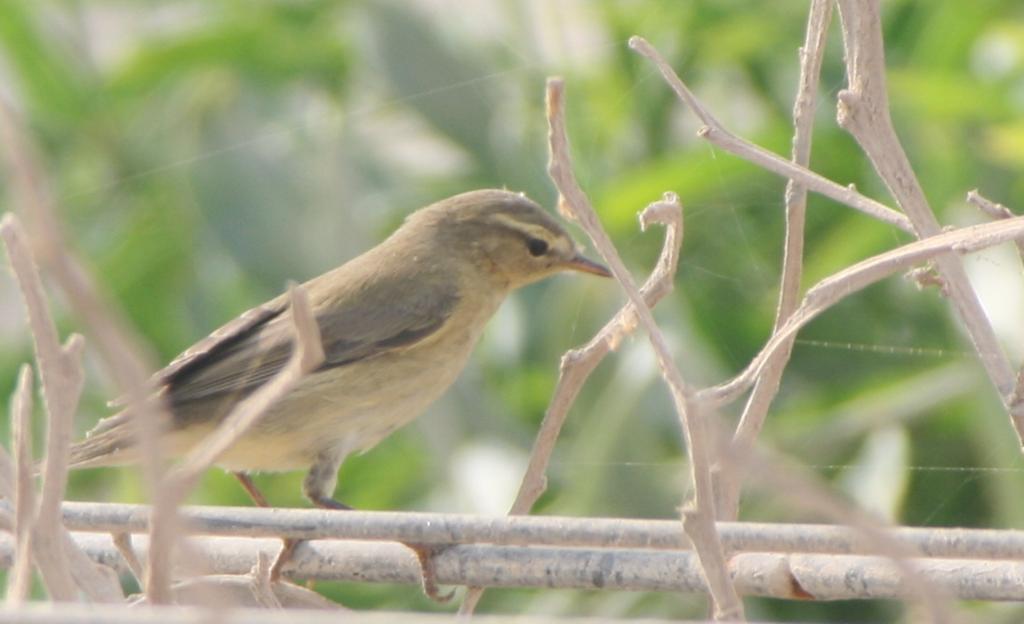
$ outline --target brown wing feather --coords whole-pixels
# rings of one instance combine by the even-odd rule
[[[340,298],[331,298],[331,304],[316,305],[317,283],[310,283],[310,292],[324,344],[325,360],[321,369],[343,366],[396,349],[409,347],[437,331],[449,318],[457,300],[454,283],[431,289],[421,296],[395,295],[398,291],[378,276]],[[293,349],[294,332],[289,314],[282,314],[283,309],[271,314],[267,314],[196,353],[162,377],[172,407],[194,401],[229,395],[240,398],[277,374],[286,363]]]
[[[220,327],[179,355],[166,366],[154,375],[153,380],[158,385],[163,385],[192,365],[206,357],[212,352],[235,340],[259,326],[280,315],[287,308],[287,300],[285,296],[280,296],[268,302],[247,311]]]
[[[153,386],[158,388],[165,385],[179,373],[207,357],[210,353],[258,326],[281,314],[286,309],[287,299],[284,294],[270,301],[246,311],[212,332],[206,337],[200,340],[173,359],[167,366],[153,374],[150,380]],[[126,396],[107,402],[110,407],[124,407],[127,402]]]

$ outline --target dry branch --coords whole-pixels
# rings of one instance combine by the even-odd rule
[[[509,513],[515,515],[528,513],[546,489],[546,470],[562,427],[570,409],[585,381],[605,356],[616,349],[621,341],[636,328],[636,312],[633,303],[629,302],[582,347],[568,351],[562,358],[559,371],[559,378],[533,446],[528,466],[517,495]],[[639,216],[642,231],[655,222],[666,226],[665,239],[661,253],[653,271],[640,289],[641,296],[649,307],[653,307],[672,290],[683,236],[682,209],[675,194],[666,193],[662,200],[649,205]]]
[[[747,141],[731,133],[714,118],[709,111],[690,91],[659,53],[642,37],[635,36],[630,39],[630,47],[651,60],[677,95],[698,117],[706,125],[698,131],[698,135],[724,150],[780,176],[797,182],[808,189],[908,232],[913,232],[913,227],[906,216],[882,204],[859,193],[852,187],[842,186],[810,170]]]
[[[684,550],[692,547],[676,520],[652,520],[546,516],[490,516],[412,512],[352,511],[340,514],[332,510],[243,507],[190,506],[181,508],[182,519],[191,534],[230,537],[322,539],[407,542],[434,545],[485,543],[499,545]],[[723,545],[731,552],[787,552],[880,555],[886,551],[856,530],[843,526],[816,524],[718,522]],[[884,530],[885,534],[921,556],[970,559],[1024,559],[1024,531],[985,529],[898,527]],[[63,524],[73,531],[116,534],[139,534],[149,531],[150,506],[67,501],[63,506]],[[11,508],[0,502],[0,518]]]
[[[878,0],[838,0],[841,19],[849,87],[838,94],[838,121],[857,141],[899,205],[909,217],[919,239],[937,235],[941,228],[897,136],[890,116],[886,83],[886,71],[879,4]],[[1024,414],[1017,414],[1010,406],[1015,381],[1012,367],[1002,350],[959,258],[951,254],[943,254],[935,258],[935,264],[981,362],[1009,413],[1020,445],[1024,447]]]
[[[706,438],[703,405],[695,400],[672,356],[670,348],[637,286],[573,174],[568,137],[564,119],[563,93],[564,85],[560,79],[549,79],[547,93],[550,155],[548,173],[559,192],[559,206],[583,227],[633,305],[639,322],[646,331],[664,380],[668,387],[684,433],[684,444],[690,458],[691,478],[694,485],[694,498],[683,510],[684,529],[693,541],[700,558],[713,606],[714,615],[717,620],[743,619],[743,606],[729,577],[724,553],[714,527],[714,498],[711,475],[710,445]]]
[[[826,36],[832,13],[832,0],[813,0],[810,9],[805,42],[800,51],[800,76],[793,110],[794,132],[791,159],[794,164],[805,168],[809,167],[812,136],[821,66],[824,57]],[[790,317],[798,305],[802,278],[807,194],[807,188],[791,178],[787,183],[785,194],[786,224],[782,272],[776,315],[772,330],[777,331]],[[792,335],[766,363],[745,405],[732,439],[738,454],[743,457],[755,443],[764,423],[771,405],[779,389],[783,372],[789,360],[796,336]],[[716,516],[720,521],[737,519],[742,482],[724,465],[720,465],[716,474]]]
[[[1014,218],[1014,213],[1008,208],[1000,203],[994,202],[981,195],[977,189],[973,189],[967,192],[966,201],[975,206],[994,219],[1007,219]],[[1024,422],[1024,365],[1017,372],[1016,381],[1007,401],[1006,401],[1012,422]],[[1017,239],[1016,246],[1019,262],[1024,262],[1024,240]]]
[[[73,548],[60,522],[60,506],[65,492],[68,456],[73,421],[83,383],[81,356],[83,345],[82,336],[72,335],[62,347],[44,295],[42,284],[23,231],[15,215],[7,214],[0,223],[0,236],[4,241],[10,265],[22,294],[36,353],[47,416],[46,456],[43,467],[43,493],[37,509],[31,499],[33,472],[30,443],[17,444],[16,467],[18,499],[24,503],[16,514],[22,519],[31,518],[31,535],[24,544],[29,548],[52,598],[63,601],[76,599],[80,589],[94,600],[107,601],[121,599],[120,588]],[[22,591],[19,584],[28,580],[18,576],[29,569],[18,566],[15,575],[15,593]],[[27,434],[29,424],[25,422],[21,425]]]
[[[848,526],[869,544],[869,548],[875,549],[889,559],[886,568],[897,572],[903,591],[902,595],[915,601],[912,605],[920,609],[918,620],[945,623],[958,621],[956,608],[950,599],[957,592],[922,571],[918,556],[922,553],[911,545],[894,538],[893,531],[873,514],[851,504],[833,490],[829,484],[812,472],[761,448],[755,448],[745,456],[738,456],[734,448],[724,444],[723,456],[740,470],[747,470],[752,478],[779,495],[795,507],[814,512]]]
[[[31,448],[32,382],[32,368],[28,365],[23,365],[20,371],[16,390],[12,400],[10,424],[13,453],[13,487],[14,522],[13,531],[15,547],[14,561],[8,580],[6,600],[8,605],[15,606],[27,599],[30,590],[31,572],[32,527],[36,511]],[[8,489],[3,493],[9,497],[11,493]]]
[[[7,102],[0,98],[0,140],[9,166],[11,186],[16,204],[30,226],[31,240],[40,263],[52,275],[76,314],[84,320],[102,356],[103,362],[126,399],[126,409],[132,414],[142,458],[141,468],[158,516],[171,514],[161,506],[162,455],[158,438],[159,422],[166,420],[164,405],[150,392],[149,373],[153,359],[141,340],[131,331],[131,325],[101,296],[95,283],[64,239],[56,209],[48,192],[42,165],[21,121]],[[73,570],[81,582],[89,581],[83,587],[95,599],[109,600],[113,597],[105,587],[110,579],[79,568],[84,557],[70,553],[71,560],[79,562]],[[66,548],[73,544],[65,534],[51,541],[56,549],[61,543]]]
[[[142,609],[122,606],[70,605],[58,613],[47,605],[27,605],[15,611],[0,611],[0,624],[67,624],[71,623],[136,624],[210,624],[214,622],[237,624],[296,624],[296,613],[292,611],[273,611],[250,608],[233,609],[230,613],[204,608],[167,606]],[[389,611],[351,611],[340,617],[336,610],[323,610],[323,601],[318,605],[305,603],[301,617],[303,624],[336,624],[340,621],[350,624],[442,624],[451,622],[451,616],[444,614]],[[551,624],[552,616],[509,615],[482,615],[473,620],[474,624]],[[587,617],[584,624],[621,624],[622,619]],[[666,620],[645,619],[643,624],[677,624]],[[278,592],[279,599],[283,592]]]
[[[973,189],[967,192],[966,199],[968,203],[973,205],[993,219],[999,220],[1013,218],[1015,215],[1010,209],[1000,203],[994,202],[985,197],[977,189]],[[1018,241],[1016,245],[1019,259],[1024,260],[1024,242]]]
[[[527,514],[546,489],[546,471],[557,441],[570,409],[589,376],[598,365],[636,327],[637,314],[632,302],[627,302],[620,311],[597,332],[594,337],[583,346],[566,352],[561,359],[558,380],[535,439],[527,468],[509,513],[513,515]],[[661,201],[649,204],[639,215],[640,228],[644,232],[652,223],[666,226],[665,240],[655,268],[639,290],[647,306],[653,307],[672,290],[683,236],[683,221],[682,208],[675,193],[665,193]],[[482,596],[482,590],[470,587],[460,608],[460,614],[471,615]]]
[[[1009,241],[1024,238],[1024,216],[1013,219],[955,229],[898,248],[867,259],[822,280],[808,290],[800,307],[779,331],[775,333],[743,372],[724,384],[701,390],[698,396],[719,406],[734,400],[754,383],[765,363],[777,349],[781,348],[786,340],[809,322],[842,299],[886,277],[946,253],[969,253]]]
[[[929,249],[911,246],[865,261],[833,276],[809,291],[800,309],[790,310],[797,285],[785,274],[774,334],[745,372],[729,383],[703,391],[697,395],[717,403],[731,402],[755,383],[766,391],[753,393],[735,436],[733,448],[723,449],[730,458],[742,465],[755,440],[798,329],[838,300],[904,265],[916,254],[937,258],[959,284],[955,301],[986,368],[1015,421],[1019,420],[1010,384],[1005,383],[1006,362],[966,280],[962,265],[952,252],[964,252],[994,242],[988,239],[996,230],[979,231],[968,228],[960,232],[958,240],[944,240]],[[844,9],[844,31],[851,88],[841,96],[841,117],[846,107],[860,104],[858,124],[850,124],[862,132],[858,139],[881,174],[904,210],[908,201],[917,204],[909,213],[915,232],[938,239],[939,230],[892,129],[884,89],[884,71],[877,3],[839,2]],[[703,107],[662,58],[643,40],[634,36],[630,45],[652,60],[677,94],[705,124],[698,134],[712,142],[766,168],[781,173],[777,157],[734,137]],[[820,49],[829,10],[825,3],[813,3],[801,68],[801,96],[814,95],[804,90],[815,78],[820,67]],[[906,220],[893,220],[891,211],[878,211],[876,206],[863,206],[860,198],[845,198],[816,185],[821,181],[796,166],[787,194],[787,216],[793,216],[793,186],[798,183],[848,204],[853,199],[862,210],[906,229]],[[737,508],[739,480],[726,472],[719,500],[722,517],[734,517]],[[943,619],[949,615],[936,607],[926,584],[914,591],[934,619]],[[789,269],[794,250],[791,244],[802,245],[802,235],[790,226],[787,230],[786,260]],[[797,114],[798,130],[794,145],[794,160],[799,160],[801,129]],[[1020,240],[1020,230],[1004,229],[998,236]],[[898,559],[893,562],[906,571],[909,582],[915,580],[905,561]],[[807,55],[807,47],[818,53],[817,59]],[[860,102],[861,92],[866,92],[869,102]],[[903,558],[907,554],[894,550],[891,554]],[[803,217],[802,206],[797,206],[797,218]]]
[[[649,550],[495,546],[496,545],[456,545],[435,555],[438,582],[497,587],[573,588],[577,589],[703,593],[707,590],[698,556],[692,551],[653,551]],[[883,556],[753,552],[734,555],[729,564],[738,590],[745,595],[824,600],[907,597],[907,575]],[[297,549],[290,569],[301,578],[418,585],[421,581],[419,564],[403,544],[321,540],[305,543]],[[1019,563],[1010,560],[914,559],[906,562],[918,577],[961,599],[1024,600]],[[209,537],[190,539],[209,556],[216,574],[248,575],[258,556],[272,556],[280,546],[276,539]],[[126,569],[108,534],[75,534],[75,538],[82,548],[99,562],[120,569]],[[10,538],[0,534],[0,565],[9,563],[12,545]],[[137,545],[145,553],[147,541],[143,536]]]
[[[844,188],[729,133],[697,99],[654,48],[639,36],[630,39],[630,46],[653,61],[677,96],[706,124],[698,134],[726,150],[824,195],[912,233],[919,233],[906,217],[847,188],[840,192]],[[847,34],[848,55],[852,88],[848,91],[843,104],[849,111],[849,129],[862,131],[864,141],[880,141],[882,148],[872,145],[865,146],[865,151],[872,147],[880,153],[890,148],[902,154],[902,149],[892,132],[887,110],[880,118],[878,107],[886,105],[883,76],[880,87],[872,73],[885,72],[879,33],[877,41],[864,45],[854,44],[856,36]],[[958,277],[964,271],[958,259],[948,258],[939,261],[950,270],[961,291],[956,297],[962,317],[978,352],[1004,403],[1009,407],[1014,386],[1012,373],[991,332],[991,328],[978,307],[972,290],[962,291],[967,279]],[[919,206],[923,198],[917,183],[902,179],[909,174],[897,157],[885,158],[882,166],[894,168],[900,191],[897,200],[908,199]],[[874,37],[878,11],[874,11],[875,20],[844,25],[844,29]],[[711,397],[715,403],[733,401],[739,395],[716,396],[721,387],[699,393],[700,397]],[[773,352],[784,344],[777,340],[777,332],[761,354]],[[858,11],[871,8],[853,1],[849,13],[863,19]],[[870,106],[860,101],[865,96],[855,89],[870,88]],[[754,376],[743,380],[742,392],[758,379]],[[928,217],[915,213],[923,222],[935,219],[928,209]],[[938,233],[938,225],[925,227],[929,235]],[[882,139],[874,138],[875,131],[887,136]],[[1020,420],[1024,432],[1024,414],[1015,420]],[[758,375],[764,363],[758,362]]]
[[[80,337],[72,336],[65,347],[61,347],[55,324],[49,312],[40,279],[19,223],[13,214],[6,214],[0,224],[0,235],[3,239],[9,262],[23,299],[42,381],[42,390],[48,415],[48,448],[55,443],[55,452],[47,454],[45,473],[51,485],[44,493],[50,517],[45,519],[42,504],[37,507],[34,496],[30,409],[19,410],[12,422],[13,431],[17,506],[15,515],[22,548],[15,570],[13,583],[15,595],[28,589],[31,555],[36,561],[50,597],[59,601],[70,601],[76,597],[77,591],[56,533],[55,523],[59,522],[59,506],[63,496],[63,479],[66,475],[67,447],[70,442],[70,425],[81,389],[82,375],[79,361],[82,346]]]

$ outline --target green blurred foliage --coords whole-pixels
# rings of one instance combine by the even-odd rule
[[[650,65],[627,49],[628,36],[639,33],[655,44],[728,128],[785,155],[807,2],[608,0],[587,3],[322,0],[79,2],[0,2],[2,95],[16,104],[38,144],[70,238],[106,289],[165,360],[241,311],[374,245],[415,208],[452,193],[483,186],[507,186],[551,205],[555,194],[545,174],[544,77],[564,75],[577,174],[635,274],[646,275],[661,248],[661,231],[638,232],[636,212],[671,189],[686,205],[686,237],[675,292],[656,312],[690,381],[704,386],[740,370],[761,347],[772,326],[782,249],[784,182],[693,137],[697,126]],[[1008,424],[944,298],[895,277],[846,299],[803,331],[762,437],[839,487],[852,462],[869,461],[864,444],[885,425],[906,434],[910,447],[892,506],[897,521],[910,524],[1019,527],[1024,519],[1022,463]],[[512,465],[468,463],[462,451],[500,443],[524,459],[554,386],[560,353],[587,340],[623,301],[613,283],[565,276],[525,289],[501,311],[456,387],[419,422],[342,467],[339,497],[360,508],[488,511],[473,496]],[[930,200],[943,224],[978,221],[962,200],[971,187],[1013,208],[1024,206],[1019,170],[1024,160],[1024,13],[1014,1],[891,0],[883,5],[893,118]],[[671,518],[688,487],[679,427],[643,336],[636,336],[600,367],[575,405],[554,459],[541,513]],[[907,236],[817,196],[810,199],[804,284],[908,240]],[[492,591],[484,610],[645,617],[702,617],[702,599],[658,594]],[[835,94],[845,86],[838,29],[834,23],[822,75],[812,168],[891,204],[870,165],[834,120]],[[767,619],[869,621],[900,619],[898,603],[802,604],[750,599],[749,616]],[[9,395],[17,368],[30,354],[16,293],[6,274],[0,280],[0,394]],[[136,471],[107,469],[73,474],[70,499],[144,501],[146,493]],[[436,609],[412,588],[323,583],[323,593],[357,608]],[[743,518],[782,521],[818,520],[780,492],[751,488],[743,507]],[[91,356],[79,431],[109,412],[103,404],[116,390]],[[195,493],[195,503],[247,504],[232,478],[214,470]],[[302,505],[298,474],[256,476],[277,505]],[[978,270],[1020,278],[1017,261],[982,255]],[[977,604],[979,615],[1009,620],[1020,611]],[[1008,296],[985,304],[1020,314],[1021,299]],[[56,299],[62,331],[80,329]],[[740,404],[719,414],[734,423]]]

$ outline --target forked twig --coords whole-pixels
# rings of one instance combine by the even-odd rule
[[[886,277],[942,255],[952,253],[968,253],[1024,237],[1024,216],[1002,221],[960,228],[908,244],[857,263],[822,280],[808,290],[800,307],[771,338],[743,372],[725,383],[698,391],[698,397],[715,405],[723,405],[732,402],[755,382],[766,362],[792,335],[821,313],[842,299]]]
[[[30,252],[26,237],[16,217],[8,213],[0,222],[0,235],[3,239],[8,258],[23,298],[38,363],[47,417],[46,455],[43,467],[43,492],[38,508],[31,511],[31,550],[51,597],[63,601],[74,600],[79,588],[99,600],[110,600],[122,596],[82,553],[68,552],[66,534],[60,523],[60,506],[65,494],[68,456],[74,417],[83,383],[81,364],[83,341],[80,335],[71,335],[65,345],[61,346],[54,321],[47,305],[40,278]],[[34,468],[31,464],[30,449],[22,449],[18,466],[18,490],[24,497],[30,489]],[[29,514],[24,508],[19,514]]]
[[[633,302],[627,302],[617,314],[603,326],[591,340],[581,347],[568,351],[561,360],[558,381],[535,440],[529,463],[509,515],[527,514],[546,489],[545,473],[557,439],[570,409],[585,381],[606,355],[615,350],[624,338],[636,329],[637,313]],[[666,193],[662,200],[651,204],[640,214],[641,229],[645,230],[652,222],[666,225],[665,238],[661,254],[653,271],[640,289],[640,293],[647,307],[653,307],[672,290],[683,236],[682,209],[675,193]]]
[[[839,93],[837,120],[856,140],[895,199],[911,220],[916,234],[920,238],[935,236],[941,229],[892,124],[885,78],[886,72],[879,4],[878,0],[838,0],[841,20],[849,87]],[[1024,414],[1017,414],[1010,406],[1015,381],[1013,369],[998,342],[994,331],[968,278],[962,262],[953,254],[944,254],[935,258],[935,264],[983,366],[1008,411],[1020,445],[1024,447]]]
[[[158,516],[166,512],[159,507],[162,474],[161,453],[158,436],[159,423],[167,418],[164,407],[151,393],[148,380],[154,359],[120,313],[102,297],[96,284],[64,239],[54,205],[35,149],[16,113],[7,102],[0,98],[0,140],[10,171],[11,188],[19,209],[29,224],[32,243],[41,265],[49,271],[76,313],[84,320],[102,356],[104,363],[126,400],[127,407],[131,412],[142,457],[141,468]],[[70,537],[65,535],[59,541],[69,545]],[[81,557],[74,553],[71,558],[81,562]]]
[[[825,42],[832,11],[832,0],[813,0],[810,9],[805,42],[800,51],[800,77],[794,105],[794,133],[791,160],[803,168],[809,167],[811,146],[820,72],[825,50]],[[807,187],[792,178],[787,183],[785,194],[786,226],[781,284],[773,329],[777,332],[798,306],[803,267]],[[778,392],[783,372],[790,357],[795,339],[794,334],[766,364],[748,399],[732,438],[737,452],[741,457],[756,442],[773,401]],[[727,465],[720,465],[718,469],[716,487],[716,517],[720,520],[735,520],[738,516],[739,501],[742,484],[736,475],[731,474]]]
[[[642,37],[632,36],[629,43],[632,48],[652,61],[677,95],[698,117],[706,125],[698,131],[698,135],[724,150],[780,176],[797,181],[806,188],[908,232],[913,232],[913,227],[906,216],[880,203],[861,194],[851,187],[844,187],[810,170],[747,141],[733,134],[720,124],[686,86],[663,57]]]
[[[628,302],[584,345],[565,353],[561,360],[558,379],[533,445],[528,465],[508,515],[527,515],[547,488],[546,471],[557,441],[570,409],[586,380],[606,355],[616,350],[621,341],[636,328],[636,312],[632,303]],[[667,227],[661,253],[653,271],[640,289],[645,302],[649,307],[653,307],[672,290],[683,236],[683,220],[682,209],[675,193],[666,193],[662,200],[648,205],[639,217],[641,230],[646,230],[651,224],[658,223]],[[459,611],[463,615],[472,614],[483,593],[482,588],[470,588],[465,597]]]
[[[283,609],[282,604],[274,593],[271,578],[271,560],[267,553],[260,551],[257,555],[256,561],[250,573],[250,587],[254,599],[262,608],[277,609]]]
[[[640,323],[646,331],[684,431],[684,442],[690,458],[691,476],[694,486],[694,498],[683,511],[684,529],[693,542],[704,571],[716,619],[742,619],[743,606],[729,576],[724,553],[714,525],[714,504],[709,453],[711,449],[706,438],[704,405],[695,400],[672,356],[670,348],[634,280],[628,271],[573,174],[564,117],[563,96],[564,85],[560,79],[548,79],[547,98],[550,158],[547,172],[559,190],[559,206],[583,227],[633,305]]]

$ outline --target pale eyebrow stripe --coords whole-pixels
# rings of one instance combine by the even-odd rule
[[[552,229],[541,223],[520,221],[507,214],[498,213],[490,215],[490,220],[497,225],[513,231],[525,237],[532,238],[538,238],[541,231],[547,235],[545,238],[552,238],[556,239],[560,237],[561,233]]]

